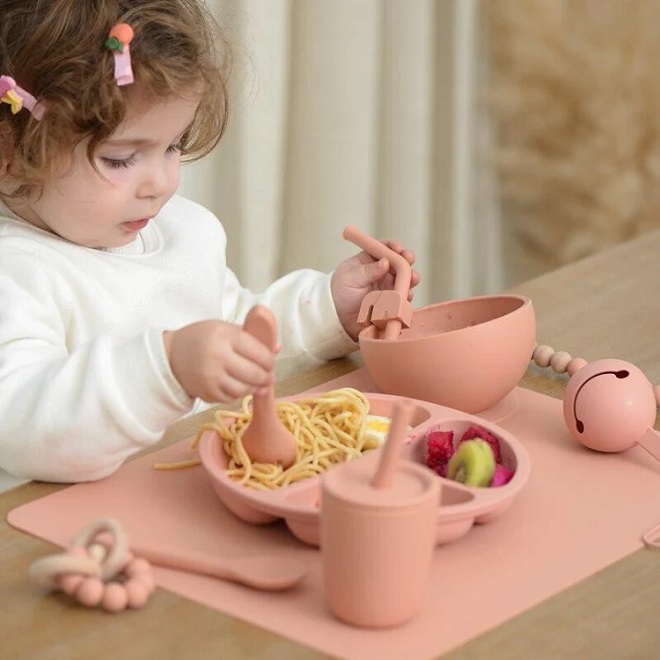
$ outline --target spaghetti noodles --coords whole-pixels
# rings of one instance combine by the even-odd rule
[[[379,442],[366,432],[369,403],[364,394],[352,388],[342,388],[311,397],[290,401],[280,401],[276,403],[276,410],[280,419],[296,440],[296,458],[292,466],[286,469],[278,464],[252,462],[242,446],[241,437],[251,418],[251,397],[244,398],[241,411],[220,410],[215,414],[215,422],[203,425],[196,436],[195,447],[204,431],[213,430],[220,436],[228,460],[227,475],[239,484],[261,490],[274,490],[321,473],[334,464],[357,458],[365,451],[377,447]]]

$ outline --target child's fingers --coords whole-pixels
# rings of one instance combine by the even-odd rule
[[[399,241],[393,240],[388,240],[386,239],[381,241],[383,243],[393,251],[401,255],[410,265],[414,264],[415,260],[415,255],[413,251],[404,247]],[[392,272],[395,271],[391,268]]]
[[[372,284],[376,282],[386,275],[390,269],[389,259],[383,258],[381,259],[367,264],[361,269],[364,275],[364,282],[359,284],[363,286]]]
[[[415,253],[408,249],[404,249],[400,254],[412,265],[415,261]]]
[[[273,352],[258,339],[243,330],[235,344],[235,351],[237,355],[246,360],[259,366],[266,371],[270,371],[274,368],[275,356],[279,349]]]
[[[247,391],[245,384],[239,379],[234,378],[229,373],[225,372],[214,382],[208,384],[207,390],[208,394],[202,397],[207,401],[228,402],[243,397]]]
[[[416,258],[414,252],[408,249],[403,248],[402,244],[396,241],[388,240],[381,240],[381,242],[389,247],[393,251],[403,256],[410,265],[414,264]],[[356,256],[360,263],[364,265],[379,261],[379,260],[365,251],[361,251]],[[395,272],[394,268],[389,268],[393,275]]]
[[[239,384],[244,389],[251,389],[257,387],[264,387],[272,384],[274,380],[274,375],[272,369],[265,369],[258,364],[238,354],[227,364],[226,371],[228,378]]]
[[[261,387],[259,388],[255,388],[254,391],[254,395],[259,396],[263,396],[267,395],[269,391],[269,387]]]

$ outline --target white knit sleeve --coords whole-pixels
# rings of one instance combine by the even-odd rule
[[[273,311],[278,323],[278,339],[282,347],[277,362],[277,376],[281,378],[303,369],[309,368],[324,361],[344,356],[357,349],[357,345],[344,330],[339,320],[331,294],[330,283],[331,275],[307,269],[292,272],[277,280],[262,293],[255,294],[242,287],[233,273],[227,270],[223,300],[223,313],[226,320],[241,323],[250,308],[257,303],[265,305]]]
[[[56,278],[41,273],[38,261],[3,253],[0,258],[17,260],[13,267],[3,267],[0,279],[0,467],[18,476],[47,481],[74,482],[99,479],[113,472],[128,456],[159,440],[166,427],[191,409],[192,402],[171,374],[164,350],[161,331],[156,328],[128,337],[99,336],[68,349],[72,338],[67,338],[68,316],[77,312],[68,291]]]

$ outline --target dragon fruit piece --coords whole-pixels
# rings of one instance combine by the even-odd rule
[[[503,465],[498,463],[495,467],[495,471],[490,485],[492,487],[496,487],[501,486],[506,484],[510,481],[514,474],[514,472]]]
[[[425,461],[427,466],[432,469],[441,476],[446,476],[447,464],[454,452],[453,439],[454,435],[453,431],[432,431],[427,437]]]
[[[492,448],[496,463],[501,463],[501,452],[499,440],[490,432],[476,425],[470,425],[463,434],[459,442],[459,444],[465,441],[477,438],[486,441]]]

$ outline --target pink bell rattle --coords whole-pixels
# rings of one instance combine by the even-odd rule
[[[568,428],[573,437],[586,447],[603,452],[619,452],[638,444],[660,462],[660,434],[653,428],[656,416],[656,410],[660,403],[660,387],[653,385],[639,368],[630,363],[615,359],[604,359],[587,364],[585,360],[571,357],[566,352],[556,352],[548,346],[539,346],[534,351],[533,360],[541,367],[550,366],[559,373],[568,372],[571,377],[566,387],[563,398],[563,415]]]
[[[660,434],[654,430],[657,402],[654,387],[639,368],[629,362],[613,359],[605,359],[588,364],[573,375],[568,384],[564,395],[563,406],[564,417],[571,434],[587,447],[604,452],[618,452],[638,444],[660,462]]]

